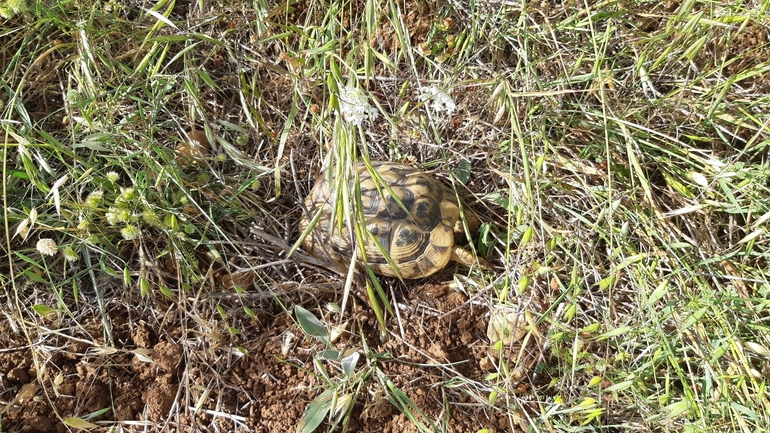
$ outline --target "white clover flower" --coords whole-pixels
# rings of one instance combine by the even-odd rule
[[[435,112],[445,112],[450,115],[456,110],[456,104],[452,98],[445,92],[436,86],[434,85],[424,87],[420,87],[420,100],[427,103],[425,104]]]
[[[126,223],[136,221],[137,218],[127,209],[120,207],[110,207],[105,215],[106,218],[109,224],[114,225],[121,223]]]
[[[155,211],[149,208],[146,208],[142,214],[142,220],[152,225],[160,225],[160,221]]]
[[[55,241],[49,238],[43,238],[38,241],[36,245],[36,249],[42,254],[50,256],[54,256],[58,251],[58,247]]]
[[[107,220],[107,221],[110,225],[114,225],[118,223],[118,215],[113,212],[109,211],[104,214]]]
[[[353,125],[358,126],[366,119],[374,121],[379,116],[376,108],[370,105],[366,94],[360,89],[356,87],[342,86],[339,90],[339,110],[345,120]]]
[[[87,197],[85,201],[86,206],[90,208],[96,208],[102,204],[103,196],[103,192],[97,190],[90,193]]]
[[[105,214],[107,221],[110,225],[115,225],[120,222],[122,221],[121,218],[121,210],[117,208],[111,206]]]
[[[11,8],[6,6],[2,4],[0,4],[0,18],[7,19],[8,19],[12,18],[15,14]]]
[[[120,176],[119,175],[118,173],[114,171],[109,171],[111,172],[106,173],[106,177],[110,182],[114,183],[118,181]]]
[[[135,226],[131,225],[126,227],[121,230],[121,234],[125,240],[132,240],[138,238],[140,235],[140,230]]]
[[[123,200],[128,201],[129,201],[136,197],[134,188],[130,187],[121,187],[121,192],[120,196]]]
[[[78,104],[84,100],[85,99],[82,94],[78,90],[74,89],[69,89],[66,94],[65,97],[68,103],[73,104]]]
[[[26,0],[7,0],[4,4],[0,4],[0,17],[7,19],[13,18],[17,14],[27,11],[28,7]]]

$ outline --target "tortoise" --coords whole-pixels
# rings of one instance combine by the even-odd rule
[[[390,162],[372,161],[371,164],[376,174],[374,179],[364,163],[356,163],[364,224],[369,233],[363,243],[366,250],[366,262],[375,274],[413,279],[427,277],[444,268],[451,259],[470,267],[479,263],[471,252],[455,244],[455,236],[464,234],[459,203],[454,192],[428,173],[409,166]],[[311,255],[322,260],[328,259],[341,265],[349,265],[354,245],[358,244],[348,228],[349,221],[344,217],[342,222],[333,218],[335,206],[335,196],[326,177],[320,175],[305,201],[306,209],[300,221],[300,229],[303,234],[313,219],[318,218],[313,228],[303,241],[302,246]],[[470,230],[475,231],[479,225],[479,218],[470,211],[464,211]],[[348,190],[352,195],[356,190],[355,176],[349,181]],[[389,262],[387,255],[398,270],[398,275]],[[359,251],[356,256],[361,259],[362,255]],[[354,207],[356,200],[350,200]]]

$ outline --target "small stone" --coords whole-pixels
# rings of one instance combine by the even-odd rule
[[[25,368],[14,368],[8,372],[7,377],[11,380],[21,382],[26,382],[30,379]]]
[[[506,345],[519,340],[525,336],[527,332],[526,328],[527,324],[524,311],[518,312],[494,311],[491,314],[487,330],[487,336],[491,344],[501,341]]]
[[[484,357],[480,359],[479,364],[480,368],[485,371],[491,371],[495,369],[495,365],[489,357]]]

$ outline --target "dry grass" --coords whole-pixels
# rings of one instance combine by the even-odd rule
[[[234,335],[259,315],[253,303],[278,299],[288,315],[298,304],[325,317],[318,293],[334,291],[355,297],[353,278],[339,277],[297,250],[299,205],[323,166],[343,177],[360,158],[405,161],[437,172],[488,224],[474,247],[495,266],[492,272],[458,270],[452,286],[480,304],[527,313],[529,333],[516,349],[490,342],[496,364],[486,377],[466,377],[450,366],[441,385],[463,390],[476,407],[504,412],[513,426],[538,431],[759,431],[770,428],[768,309],[768,144],[770,140],[770,23],[767,0],[726,5],[703,1],[550,3],[452,2],[440,7],[421,1],[197,3],[91,3],[84,1],[29,5],[29,11],[0,22],[0,125],[3,131],[3,236],[0,267],[5,317],[44,363],[42,317],[56,317],[63,327],[80,327],[89,310],[107,318],[110,303],[140,302],[150,310],[169,301],[182,306],[190,330],[223,327]],[[322,381],[313,408],[336,391],[350,399],[321,409],[341,423],[365,389],[377,388],[426,431],[446,429],[441,420],[427,420],[374,364],[346,364],[328,353],[310,368]],[[451,270],[423,282],[382,281],[357,294],[369,300],[383,323],[393,311],[392,292],[453,279]],[[340,112],[354,87],[371,107],[359,125]],[[55,240],[59,253],[47,257],[34,248],[42,237]],[[187,130],[206,131],[210,145],[184,144]],[[452,97],[454,111],[425,96],[437,89]],[[301,326],[330,349],[339,350],[326,336],[312,334],[309,315]],[[397,340],[404,330],[382,330]],[[104,346],[117,344],[105,330]]]

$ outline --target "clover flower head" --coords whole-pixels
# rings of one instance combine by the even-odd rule
[[[129,201],[136,197],[135,191],[134,188],[128,187],[121,187],[121,191],[120,198],[121,198],[125,201]]]
[[[38,241],[36,245],[36,249],[43,255],[54,256],[58,251],[58,247],[56,243],[53,239],[47,238],[43,238]]]
[[[129,240],[137,239],[140,235],[140,231],[136,226],[130,225],[121,230],[121,235],[122,235],[124,239]]]
[[[153,225],[160,225],[160,221],[158,216],[157,214],[153,209],[149,208],[145,208],[144,212],[142,214],[142,220],[147,223]]]
[[[103,196],[103,192],[97,190],[90,193],[87,197],[85,201],[86,206],[90,208],[96,208],[102,204]]]

